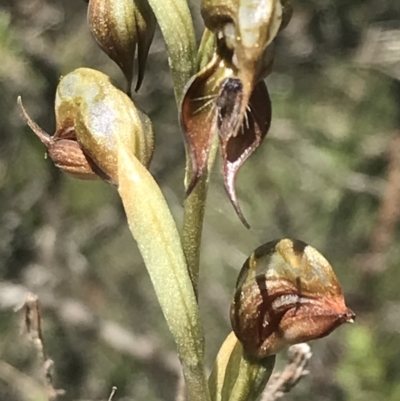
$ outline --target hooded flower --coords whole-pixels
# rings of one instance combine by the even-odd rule
[[[50,157],[57,167],[77,178],[84,179],[102,179],[114,185],[118,185],[118,145],[122,144],[131,150],[140,163],[147,167],[151,160],[154,145],[152,124],[149,118],[135,106],[131,99],[124,93],[112,85],[108,76],[98,71],[86,68],[79,68],[62,78],[57,88],[55,104],[56,126],[55,134],[51,137],[32,121],[24,109],[20,97],[18,100],[22,113],[30,127],[46,147]]]
[[[344,323],[353,322],[355,315],[345,304],[340,285],[329,263],[320,253],[310,246],[299,240],[283,239],[268,243],[258,248],[245,263],[239,276],[236,293],[231,306],[231,321],[233,330],[247,352],[254,357],[261,358],[277,353],[287,346],[327,336],[335,329]],[[259,270],[263,274],[256,274]]]
[[[222,168],[225,187],[236,212],[246,227],[250,227],[242,214],[236,195],[235,182],[238,170],[247,159],[261,144],[269,129],[271,121],[271,104],[267,88],[263,80],[271,70],[273,55],[272,41],[282,24],[282,16],[286,15],[285,24],[288,18],[280,1],[251,1],[205,0],[202,4],[202,14],[207,28],[205,36],[213,32],[215,39],[214,51],[210,61],[191,79],[187,85],[181,106],[181,122],[187,141],[192,164],[192,177],[186,191],[189,195],[206,169],[210,150],[214,136],[218,134],[222,164]]]

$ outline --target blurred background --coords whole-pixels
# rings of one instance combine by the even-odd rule
[[[311,343],[313,354],[309,367],[310,374],[283,399],[305,401],[400,401],[400,31],[400,2],[385,0],[293,0],[294,14],[290,25],[278,37],[274,70],[267,80],[273,103],[273,126],[264,144],[241,169],[237,185],[241,205],[252,229],[246,230],[235,214],[224,191],[218,165],[213,176],[203,234],[200,304],[207,340],[207,365],[210,369],[218,348],[230,330],[228,311],[238,271],[249,254],[261,244],[280,237],[295,237],[312,245],[328,258],[342,283],[348,306],[357,313],[356,324],[342,327],[327,338]],[[120,70],[97,48],[86,23],[86,3],[81,0],[0,0],[0,401],[40,400],[32,396],[39,376],[34,349],[24,334],[21,308],[27,290],[36,293],[41,301],[45,347],[54,364],[54,386],[67,392],[59,400],[106,400],[114,384],[119,388],[113,400],[157,401],[174,399],[180,370],[175,350],[144,266],[125,221],[123,210],[115,190],[104,183],[75,180],[58,171],[44,156],[45,148],[23,122],[15,103],[20,94],[30,115],[48,133],[54,132],[53,96],[60,76],[82,66],[93,67],[110,75],[119,86],[125,87]],[[133,99],[153,119],[156,135],[156,150],[151,170],[163,190],[179,225],[182,219],[184,152],[165,49],[159,30],[151,47],[143,86]],[[199,39],[203,28],[197,1],[191,3]],[[286,354],[279,355],[279,367],[285,363]]]

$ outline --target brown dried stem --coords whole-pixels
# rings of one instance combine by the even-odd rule
[[[47,390],[39,383],[34,379],[28,375],[20,371],[6,362],[0,359],[0,381],[2,381],[12,388],[18,395],[21,400],[26,401],[30,401],[33,399],[42,401],[47,399]]]
[[[113,397],[114,396],[117,389],[117,388],[118,387],[114,386],[113,385],[112,390],[108,399],[108,401],[112,401]]]
[[[289,361],[283,371],[272,375],[269,381],[261,399],[263,401],[274,401],[282,397],[286,393],[287,393],[299,382],[301,378],[305,376],[309,373],[306,369],[307,364],[312,355],[310,348],[305,342],[300,344],[294,345],[289,348],[288,353]]]
[[[36,349],[38,361],[42,369],[42,375],[47,394],[48,401],[52,401],[56,399],[58,395],[64,394],[64,390],[55,390],[52,383],[53,379],[52,371],[54,362],[51,359],[47,357],[44,346],[42,330],[42,321],[38,298],[34,293],[27,293],[24,305],[25,313],[25,327],[31,341]]]

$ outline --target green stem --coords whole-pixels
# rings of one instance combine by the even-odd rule
[[[204,216],[207,197],[209,180],[215,161],[218,145],[218,136],[216,132],[210,149],[207,169],[190,195],[185,199],[184,208],[184,217],[183,226],[182,243],[188,267],[189,273],[196,296],[198,291],[198,282],[200,259],[201,238],[202,234]],[[211,59],[215,50],[215,37],[213,33],[207,29],[205,29],[199,48],[197,62],[197,66],[199,70],[205,67]],[[189,151],[186,147],[185,188],[192,178],[192,163]]]
[[[190,195],[185,199],[184,208],[184,216],[183,225],[182,244],[185,255],[189,273],[192,283],[194,291],[197,298],[198,288],[198,281],[200,261],[201,240],[206,202],[208,191],[209,180],[215,160],[218,148],[218,139],[215,135],[210,152],[207,170],[203,175]],[[185,178],[186,182],[190,182],[191,172],[191,160],[187,156],[186,176]]]
[[[148,0],[149,3],[155,15],[162,32],[167,48],[169,65],[174,83],[175,96],[178,107],[179,107],[185,85],[195,72],[196,64],[196,42],[193,23],[188,5],[186,0]]]
[[[198,281],[200,257],[201,240],[207,193],[208,181],[208,177],[204,175],[200,180],[190,195],[185,199],[184,208],[184,217],[183,226],[182,245],[185,255],[189,273],[194,291],[197,298],[198,288]]]
[[[154,12],[163,34],[166,43],[172,77],[174,82],[174,86],[176,102],[179,109],[185,85],[194,74],[196,69],[196,45],[193,25],[188,5],[185,0],[148,0],[150,5]],[[200,179],[198,184],[190,196],[185,200],[184,213],[184,219],[182,239],[182,244],[187,262],[189,274],[192,281],[195,292],[197,295],[197,282],[200,251],[201,236],[208,185],[208,174]],[[186,147],[186,160],[187,164],[186,173],[186,181],[191,174],[190,167],[190,158]]]

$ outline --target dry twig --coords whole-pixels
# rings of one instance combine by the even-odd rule
[[[45,310],[56,314],[59,320],[63,322],[66,326],[84,329],[89,331],[107,346],[115,351],[133,358],[137,361],[147,365],[152,372],[162,375],[174,380],[178,377],[180,370],[178,359],[175,353],[167,350],[162,346],[162,342],[158,339],[154,333],[148,333],[140,335],[131,331],[127,328],[112,320],[107,320],[103,319],[95,313],[86,305],[74,299],[56,297],[56,295],[50,291],[43,294],[41,301],[41,305]],[[27,292],[27,288],[21,285],[17,285],[10,282],[4,282],[0,281],[0,312],[9,308],[20,309],[25,303],[21,300]]]
[[[288,353],[289,361],[283,371],[272,375],[262,396],[262,401],[274,401],[282,397],[284,394],[289,392],[299,381],[303,377],[309,373],[306,369],[307,364],[312,355],[311,350],[308,344],[302,343],[290,347]]]
[[[52,383],[53,381],[53,376],[52,371],[54,362],[51,359],[47,357],[44,346],[42,327],[42,321],[38,299],[37,295],[31,293],[27,293],[24,306],[25,312],[25,327],[31,341],[36,349],[38,361],[42,371],[42,375],[45,387],[47,391],[47,396],[49,401],[55,400],[58,395],[64,394],[64,390],[55,390]]]
[[[11,388],[17,393],[20,399],[25,401],[38,400],[47,400],[47,391],[45,387],[39,383],[33,378],[17,369],[3,360],[0,360],[0,380],[7,384]]]
[[[113,397],[114,396],[117,389],[117,388],[118,387],[114,386],[113,385],[112,390],[108,399],[108,401],[112,401]]]

